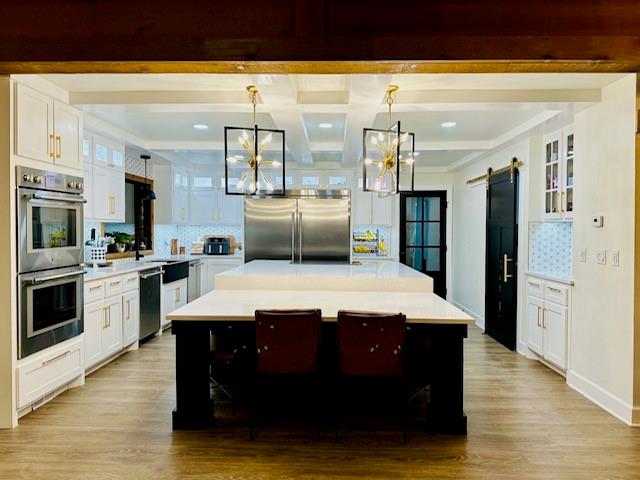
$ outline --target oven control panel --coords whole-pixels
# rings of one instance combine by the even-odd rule
[[[84,187],[83,178],[56,172],[51,172],[27,167],[17,166],[17,172],[16,183],[18,187],[24,187],[31,188],[78,194],[82,194]]]

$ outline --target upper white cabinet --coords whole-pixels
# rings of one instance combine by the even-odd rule
[[[394,210],[396,207],[396,195],[380,196],[376,193],[362,191],[361,183],[352,189],[352,224],[375,225],[392,225],[394,220]]]
[[[125,168],[125,145],[118,142],[113,141],[97,135],[90,135],[88,139],[85,135],[85,142],[90,144],[92,155],[91,161],[94,165],[118,171],[124,172]],[[83,144],[83,150],[85,149]]]
[[[82,112],[64,103],[21,83],[16,83],[15,98],[15,117],[14,121],[15,133],[15,154],[22,157],[46,162],[77,169],[82,169]]]
[[[92,191],[88,192],[87,196],[92,195],[91,205],[92,203],[93,219],[115,223],[124,222],[125,218],[125,187],[124,174],[118,171],[114,171],[93,164],[92,187]]]
[[[544,183],[543,210],[545,219],[570,219],[573,214],[573,194],[574,178],[573,174],[574,154],[574,134],[571,128],[546,136],[544,142]]]
[[[154,211],[155,217],[155,223],[162,224],[185,224],[190,222],[189,211],[190,198],[189,195],[189,175],[185,170],[177,169],[173,167],[164,165],[154,165],[154,189],[157,197]]]

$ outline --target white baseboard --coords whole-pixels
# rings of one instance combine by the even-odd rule
[[[476,322],[476,326],[477,326],[484,331],[484,318],[480,315],[476,313],[472,310],[454,300],[451,300],[451,303],[468,314],[472,317],[473,317]]]
[[[640,407],[634,407],[576,372],[568,370],[566,376],[567,384],[583,396],[628,425],[633,426],[640,426]]]

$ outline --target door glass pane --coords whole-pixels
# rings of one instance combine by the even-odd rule
[[[556,190],[559,186],[558,168],[558,164],[557,163],[552,165],[552,188]]]
[[[423,232],[424,244],[426,246],[440,246],[440,222],[425,222],[423,225],[424,234]]]
[[[557,140],[552,143],[552,154],[551,159],[554,163],[555,162],[558,160],[559,156],[559,143]]]
[[[426,261],[426,271],[430,272],[439,271],[440,269],[440,248],[425,248],[424,253]]]
[[[566,175],[566,186],[568,187],[572,187],[573,185],[573,158],[568,158],[567,161],[566,166],[567,170]]]
[[[566,210],[569,212],[573,211],[573,188],[568,188],[566,191]]]
[[[552,208],[551,199],[552,194],[549,192],[548,191],[545,195],[545,211],[546,213],[550,213]]]
[[[112,153],[112,163],[117,166],[120,167],[124,166],[124,155],[122,151],[117,150],[113,150]]]
[[[210,176],[194,176],[192,182],[193,187],[196,188],[212,188],[213,186],[213,178]]]
[[[329,178],[329,182],[328,182],[330,186],[342,186],[347,184],[347,180],[346,176],[330,176]]]
[[[546,145],[546,150],[545,163],[547,163],[547,164],[551,162],[551,144],[549,143],[547,144]]]
[[[76,291],[77,285],[77,281],[73,281],[46,287],[33,289],[33,330],[36,334],[38,331],[75,318],[76,317],[77,299]]]
[[[77,209],[45,207],[35,206],[32,209],[32,221],[31,225],[32,233],[32,249],[38,249],[77,246],[76,221]]]
[[[423,223],[416,223],[406,222],[406,245],[418,246],[422,246],[422,233],[420,228]]]
[[[440,221],[440,198],[436,197],[430,197],[424,198],[424,202],[425,220],[434,221]]]
[[[546,175],[545,190],[551,190],[552,187],[550,186],[552,185],[551,181],[552,177],[551,172],[551,166],[549,165],[547,165],[545,169],[546,171]]]
[[[567,136],[567,148],[566,152],[567,156],[573,156],[574,144],[574,135],[572,134]]]
[[[108,147],[105,145],[101,145],[103,144],[96,143],[95,146],[94,159],[97,161],[105,162],[105,164],[108,160]]]
[[[422,219],[422,200],[417,197],[406,197],[406,220],[411,221],[418,221]]]
[[[317,186],[321,183],[318,176],[303,176],[301,180],[301,185],[304,186]]]
[[[408,247],[410,248],[406,248],[405,259],[405,264],[417,270],[422,270],[422,248],[414,248]]]

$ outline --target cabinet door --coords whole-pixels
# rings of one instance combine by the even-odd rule
[[[184,224],[188,222],[188,213],[189,191],[179,188],[174,188],[173,197],[173,215],[174,223]]]
[[[99,362],[104,357],[102,347],[102,338],[106,323],[104,306],[102,301],[92,303],[84,306],[84,338],[85,346],[84,350],[85,360],[85,368],[88,368]]]
[[[376,194],[372,194],[371,215],[371,223],[377,225],[391,225],[393,222],[393,215],[396,195],[381,197]]]
[[[162,302],[163,306],[162,319],[162,327],[166,326],[169,322],[166,318],[166,316],[187,302],[187,278],[176,282],[173,282],[167,286],[163,286],[163,298]]]
[[[108,142],[100,137],[94,135],[93,140],[93,161],[94,165],[103,167],[108,168],[110,155]]]
[[[235,195],[226,195],[224,191],[217,192],[218,204],[218,221],[223,224],[230,225],[241,225],[243,222],[243,197]]]
[[[540,355],[544,355],[544,330],[542,326],[542,320],[544,303],[541,299],[528,295],[527,298],[526,311],[527,339],[528,347],[533,351]]]
[[[109,220],[113,205],[109,189],[111,174],[107,169],[94,165],[93,170],[92,190],[91,194],[93,199],[93,218],[100,220]]]
[[[566,370],[567,330],[568,311],[567,307],[557,305],[547,301],[544,313],[543,325],[545,329],[544,350],[544,358],[558,367]]]
[[[105,300],[106,327],[103,331],[102,344],[102,348],[106,357],[121,350],[123,346],[122,296],[120,296],[114,297]]]
[[[93,166],[85,162],[83,170],[83,178],[84,190],[83,195],[86,201],[85,205],[83,210],[85,219],[90,219],[94,218],[93,205],[93,197],[94,193],[93,188]]]
[[[88,134],[84,134],[82,142],[82,156],[86,166],[87,163],[92,164],[93,162],[93,137]]]
[[[357,189],[353,189],[352,202],[352,224],[359,224],[368,225],[372,223],[372,196],[375,194],[368,192],[363,192],[360,187]]]
[[[543,211],[546,218],[559,218],[561,215],[561,190],[562,186],[561,169],[561,138],[558,134],[557,136],[549,137],[545,143],[544,154],[544,198],[543,196],[544,207]]]
[[[56,147],[55,163],[65,166],[80,169],[82,168],[82,113],[77,109],[58,101],[54,101],[54,130]]]
[[[217,213],[216,196],[214,190],[199,190],[197,191],[192,191],[190,195],[190,224],[210,225],[217,220]]]
[[[564,137],[564,143],[563,150],[564,154],[563,171],[563,192],[561,193],[562,207],[564,218],[571,218],[573,215],[574,172],[574,132],[567,132]]]
[[[124,222],[125,218],[125,184],[124,173],[117,171],[110,171],[109,174],[108,186],[109,208],[109,220],[115,222]]]
[[[15,130],[15,153],[20,156],[37,160],[54,162],[54,154],[53,101],[50,97],[17,82],[16,89],[14,126]]]
[[[137,341],[139,334],[139,291],[136,290],[123,295],[123,304],[122,315],[123,321],[123,345],[127,346]]]

